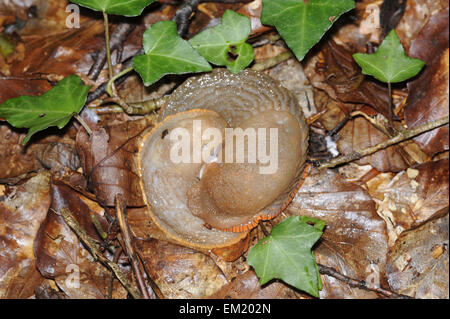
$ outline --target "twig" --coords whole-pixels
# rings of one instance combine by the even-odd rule
[[[113,51],[120,48],[122,44],[126,39],[129,34],[135,29],[136,25],[128,23],[120,23],[113,31],[110,37],[110,50]],[[91,67],[88,74],[93,80],[97,79],[106,61],[106,56],[107,54],[106,47],[103,47],[98,53],[97,57],[95,61]],[[120,58],[116,61],[120,63]]]
[[[88,134],[90,136],[92,136],[93,133],[91,129],[88,125],[79,114],[75,113],[73,114],[74,118],[81,124]]]
[[[292,52],[291,51],[287,51],[278,55],[264,60],[260,62],[253,65],[251,69],[258,71],[262,71],[268,69],[277,65],[287,60],[293,56]]]
[[[114,280],[114,276],[113,272],[111,272],[108,284],[108,299],[112,299],[113,287]],[[121,246],[119,246],[114,253],[113,262],[117,264],[121,254],[122,254],[123,250]]]
[[[192,13],[196,11],[200,0],[186,0],[178,9],[172,19],[172,21],[175,21],[177,25],[177,28],[179,36],[183,37],[187,33],[189,26],[189,20]]]
[[[358,152],[354,152],[350,154],[338,157],[328,162],[321,165],[318,169],[331,168],[341,164],[348,163],[353,161],[358,160],[365,156],[370,155],[378,151],[386,148],[392,145],[397,144],[421,134],[429,131],[449,123],[449,116],[430,122],[412,129],[407,129],[400,131],[397,135],[390,139],[380,143],[374,146],[369,147]]]
[[[133,298],[138,299],[142,299],[142,295],[140,293],[132,283],[128,280],[127,276],[120,268],[117,264],[104,257],[100,251],[98,242],[89,236],[85,230],[81,228],[79,224],[72,215],[70,211],[66,209],[61,209],[60,213],[66,223],[75,233],[80,240],[87,248],[95,260],[99,261],[108,268],[114,273],[116,277],[130,294]]]
[[[88,104],[102,96],[106,91],[107,85],[108,82],[104,82],[106,83],[101,84],[96,90],[88,95],[86,102],[86,104]],[[132,73],[128,73],[123,76],[117,79],[115,82],[116,85],[119,85],[125,81]],[[132,63],[132,58],[129,58],[123,62],[123,67],[126,68],[130,67]],[[140,48],[133,56],[144,54],[144,49]]]
[[[124,247],[127,254],[140,289],[145,299],[156,299],[156,295],[151,287],[147,288],[145,284],[144,278],[140,268],[139,261],[134,250],[133,246],[131,242],[131,238],[129,226],[126,213],[126,205],[122,195],[118,193],[115,198],[116,210],[116,217],[119,223],[123,240],[125,247]]]
[[[359,288],[364,290],[373,292],[384,295],[389,298],[409,299],[413,299],[412,297],[405,295],[396,293],[386,289],[380,287],[376,288],[370,288],[364,280],[356,280],[346,276],[340,273],[335,269],[331,267],[325,266],[321,264],[318,264],[319,272],[324,275],[330,276],[349,285],[350,286],[355,288]]]

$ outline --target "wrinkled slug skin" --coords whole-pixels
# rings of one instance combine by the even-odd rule
[[[230,231],[240,231],[253,227],[256,219],[266,219],[274,217],[280,213],[295,192],[304,164],[307,150],[308,128],[296,98],[275,80],[265,74],[249,70],[234,75],[227,71],[219,69],[205,75],[190,78],[172,94],[167,105],[162,111],[160,116],[161,120],[170,115],[182,111],[199,108],[213,110],[222,116],[231,128],[267,128],[274,128],[278,129],[277,171],[272,174],[260,174],[260,168],[268,165],[260,163],[240,163],[207,164],[202,170],[201,179],[186,192],[188,208],[193,215],[201,218],[207,224],[215,228]],[[268,149],[270,144],[267,135],[267,145]]]

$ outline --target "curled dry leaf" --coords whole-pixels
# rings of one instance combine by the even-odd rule
[[[35,263],[35,257],[33,251],[33,243],[41,223],[45,218],[51,202],[49,181],[50,173],[42,171],[20,186],[12,187],[7,194],[5,199],[0,201],[0,298],[26,298],[31,297],[34,293],[34,287],[38,285],[43,279],[36,270]]]
[[[225,277],[221,271],[210,257],[204,254],[185,247],[158,240],[151,240],[138,242],[139,249],[151,277],[155,282],[165,297],[170,299],[179,298],[199,298],[206,297],[218,291],[227,281]]]
[[[420,125],[425,124],[449,115],[449,12],[448,5],[446,8],[433,15],[422,29],[415,39],[411,40],[411,45],[409,49],[409,55],[415,58],[419,58],[427,62],[427,68],[413,81],[408,83],[409,95],[404,109],[405,119],[409,129]],[[435,154],[449,149],[449,125],[442,127],[421,135],[414,139],[418,144],[422,150],[431,156]]]
[[[369,191],[372,195],[378,204],[378,212],[380,216],[383,216],[389,229],[393,229],[398,237],[405,230],[416,227],[433,218],[439,217],[448,212],[449,180],[449,159],[443,159],[435,162],[428,162],[420,165],[414,166],[398,173],[388,184],[382,184],[377,187],[369,187]]]
[[[428,299],[430,298],[449,299],[449,256],[448,252],[449,238],[449,217],[447,208],[447,216],[433,220],[418,228],[403,233],[398,239],[388,257],[388,261],[386,269],[389,283],[392,289],[397,292],[417,298],[423,298]]]
[[[306,61],[305,72],[310,81],[313,86],[322,90],[326,91],[331,98],[346,103],[357,103],[369,105],[374,109],[387,117],[389,104],[387,88],[377,83],[370,78],[364,76],[352,56],[352,52],[342,46],[336,44],[333,40],[328,40],[322,45],[320,50],[316,55],[312,56]]]
[[[54,279],[60,289],[70,298],[80,299],[93,298],[106,299],[110,272],[102,264],[96,262],[80,242],[75,234],[66,224],[61,216],[56,213],[61,209],[65,208],[70,210],[82,228],[86,230],[92,238],[99,240],[99,235],[92,222],[91,213],[95,215],[106,231],[105,221],[102,217],[103,209],[96,203],[80,195],[66,185],[52,185],[52,200],[51,210],[42,224],[36,237],[35,244],[35,254],[37,258],[37,267],[44,277]],[[127,293],[117,280],[114,283],[113,298],[125,298]]]
[[[137,151],[137,145],[140,139],[140,133],[152,124],[151,118],[147,117],[139,120],[125,122],[123,124],[107,126],[93,132],[93,134],[90,138],[84,130],[80,130],[77,135],[76,146],[81,160],[82,166],[88,180],[88,185],[96,195],[99,201],[109,206],[114,206],[114,201],[115,195],[121,193],[124,197],[128,206],[144,206],[139,183],[139,177],[136,160],[134,155]]]
[[[382,219],[377,215],[375,203],[367,192],[359,186],[345,181],[339,174],[329,170],[322,170],[312,169],[301,188],[287,210],[287,214],[291,215],[308,216],[323,220],[327,223],[323,236],[316,249],[317,260],[327,266],[333,267],[340,272],[353,278],[370,281],[374,277],[379,278],[379,284],[384,285],[384,271],[388,247],[386,228]],[[374,295],[359,291],[355,288],[350,288],[346,285],[327,276],[323,276],[324,289],[319,293],[322,298],[340,298],[360,296],[369,297],[375,297]]]

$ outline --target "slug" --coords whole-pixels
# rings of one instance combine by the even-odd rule
[[[174,91],[159,116],[160,123],[144,135],[139,152],[139,161],[141,177],[141,187],[152,218],[170,237],[189,246],[207,248],[224,246],[241,238],[242,233],[252,228],[262,219],[270,219],[278,215],[287,205],[295,194],[303,171],[307,151],[308,129],[304,116],[293,94],[268,75],[250,69],[234,75],[224,69],[217,69],[210,73],[190,78]],[[185,163],[173,163],[170,153],[172,146],[169,136],[173,130],[183,128],[192,135],[205,133],[209,128],[215,128],[223,134],[220,142],[207,152],[210,156],[207,162]],[[243,161],[237,161],[236,154],[227,160],[227,145],[237,144],[237,139],[226,135],[228,130],[238,128],[245,132],[258,132],[257,136],[244,135],[245,147]],[[201,121],[202,126],[196,134],[193,129],[194,121]],[[250,140],[258,142],[254,150],[246,143]],[[202,142],[201,149],[211,146],[207,140]],[[267,161],[269,154],[276,163]],[[262,156],[255,159],[255,152]]]

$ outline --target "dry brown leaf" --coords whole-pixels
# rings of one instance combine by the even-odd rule
[[[58,215],[60,209],[65,208],[71,211],[82,228],[87,231],[90,236],[98,240],[100,239],[90,215],[94,213],[106,232],[105,221],[102,217],[103,209],[96,203],[80,195],[65,185],[53,184],[52,189],[52,195],[53,199],[50,212],[40,228],[35,241],[35,252],[37,259],[37,267],[44,277],[54,279],[60,289],[70,298],[82,299],[91,298],[98,298],[103,299],[107,297],[108,284],[110,276],[110,271],[98,262],[94,261],[91,255],[80,242],[72,230],[67,226],[62,217]],[[114,283],[113,298],[126,298],[127,292],[116,279]]]
[[[449,5],[449,0],[435,0],[431,1],[427,0],[407,0],[404,14],[397,27],[396,30],[402,42],[406,49],[408,49],[412,39],[416,38],[417,35],[428,21],[435,13]]]
[[[388,95],[386,87],[377,83],[370,78],[364,76],[354,60],[352,56],[352,52],[342,46],[336,44],[332,39],[323,43],[320,48],[320,51],[306,60],[305,73],[313,86],[322,90],[326,91],[331,98],[346,103],[357,103],[369,105],[378,112],[388,117]]]
[[[400,235],[403,231],[420,225],[429,220],[444,215],[448,210],[449,204],[448,200],[449,192],[449,159],[445,159],[434,162],[430,162],[409,168],[399,173],[388,183],[383,183],[375,187],[375,185],[368,188],[378,205],[378,211],[379,215],[384,217],[389,229],[394,230],[390,237]],[[396,239],[391,237],[391,242]]]
[[[409,95],[404,109],[405,119],[409,129],[420,125],[425,124],[449,115],[449,20],[449,8],[447,7],[432,16],[417,36],[411,42],[409,53],[411,57],[423,59],[427,64],[425,70],[413,81],[408,83]],[[435,154],[449,149],[449,125],[443,127],[421,135],[415,138],[415,140],[424,152],[431,156]]]
[[[218,291],[227,281],[225,277],[221,271],[210,257],[204,254],[188,248],[162,241],[152,239],[149,241],[142,241],[138,242],[139,249],[150,275],[166,298],[197,298],[206,297]]]
[[[339,151],[343,154],[350,154],[375,145],[390,139],[385,134],[381,132],[363,117],[358,117],[348,122],[340,131],[339,134],[340,138],[337,143]],[[401,147],[397,145],[392,146],[365,157],[357,161],[358,164],[363,165],[370,164],[379,171],[383,172],[390,171],[395,172],[400,171],[408,167],[410,164],[405,161]]]
[[[258,277],[252,269],[236,277],[231,282],[224,286],[217,292],[208,297],[214,299],[311,299],[311,297],[305,294],[303,294],[278,281],[271,282],[263,286],[260,285]]]
[[[338,174],[331,170],[320,170],[312,169],[293,201],[288,207],[286,214],[293,215],[308,216],[321,219],[327,223],[323,236],[316,249],[317,260],[324,265],[333,267],[343,274],[353,278],[370,281],[376,275],[379,279],[379,284],[384,285],[384,270],[388,248],[386,228],[383,220],[377,215],[375,203],[367,192],[361,187],[355,184],[347,182]],[[368,298],[377,296],[348,286],[328,276],[323,276],[324,288],[320,293],[322,298],[335,298],[358,297]]]
[[[50,205],[50,200],[49,172],[42,171],[21,185],[13,187],[8,191],[5,199],[0,202],[0,298],[27,298],[34,295],[34,287],[38,285],[43,279],[37,272],[35,265],[35,256],[33,252],[33,248],[34,240],[39,228],[40,224],[44,220]]]
[[[449,238],[449,217],[447,208],[447,216],[431,221],[420,227],[406,232],[401,235],[389,255],[386,269],[390,286],[394,291],[417,298],[423,298],[428,299],[430,298],[449,299],[449,256],[448,252]]]
[[[122,124],[107,126],[98,130],[94,131],[90,138],[83,129],[78,132],[76,145],[81,160],[82,166],[88,180],[88,185],[96,195],[99,201],[109,206],[114,206],[115,195],[121,193],[124,197],[128,206],[144,206],[144,204],[139,184],[139,176],[136,159],[134,155],[137,151],[137,147],[139,143],[139,137],[145,128],[152,124],[152,119],[148,117],[134,121],[129,121]]]

